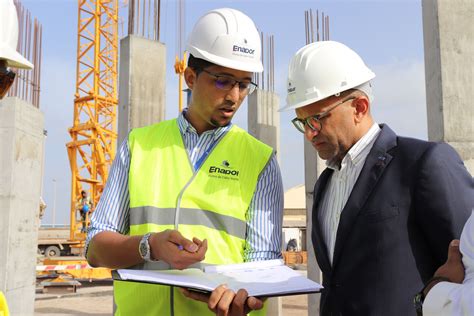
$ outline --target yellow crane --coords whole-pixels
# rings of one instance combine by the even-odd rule
[[[182,102],[183,103],[182,93],[183,89],[182,90],[183,82],[183,75],[186,68],[186,53],[183,53],[183,58],[181,61],[178,56],[179,55],[176,56],[174,68],[175,69],[175,73],[178,74],[179,78],[178,84],[179,108],[179,112],[181,112],[183,108]]]
[[[184,0],[177,0],[176,4],[177,6],[177,49],[174,66],[175,72],[179,76],[178,91],[179,112],[181,112],[183,108],[183,102],[182,98],[183,90],[182,85],[183,87],[183,75],[186,68],[186,53],[182,53],[183,39],[183,35],[185,31],[184,17],[185,9],[185,4]],[[181,53],[183,55],[183,59],[180,60]]]
[[[76,78],[76,88],[74,98],[74,107],[73,126],[68,130],[72,140],[66,144],[68,153],[71,171],[70,240],[79,242],[74,246],[79,254],[84,246],[86,235],[81,231],[82,225],[86,225],[89,219],[84,224],[77,217],[76,203],[80,198],[82,190],[86,191],[95,207],[103,191],[116,151],[116,140],[117,136],[116,115],[118,102],[117,87],[118,33],[118,0],[78,0],[78,26],[77,49]]]

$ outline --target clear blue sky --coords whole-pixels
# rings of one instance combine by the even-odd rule
[[[285,101],[285,87],[288,63],[293,53],[305,44],[304,21],[304,11],[310,9],[322,11],[330,17],[330,39],[343,42],[358,52],[377,76],[374,81],[375,101],[372,108],[376,121],[387,123],[399,134],[427,139],[425,98],[421,0],[374,0],[370,1],[346,0],[309,1],[249,0],[232,1],[220,0],[187,0],[186,5],[186,37],[196,20],[208,10],[221,7],[229,7],[241,10],[253,19],[260,30],[275,37],[275,86],[282,107]],[[23,4],[43,24],[43,56],[41,90],[41,108],[45,115],[45,127],[47,132],[43,197],[48,205],[43,223],[52,223],[53,208],[56,203],[56,223],[68,223],[70,202],[70,169],[65,145],[70,139],[66,129],[72,125],[77,41],[77,0],[23,0]],[[303,137],[291,125],[290,121],[294,114],[290,111],[281,114],[281,166],[285,189],[304,183],[303,156]],[[176,51],[176,2],[172,0],[162,0],[161,41],[167,45],[167,103],[166,118],[177,116],[177,79],[173,69],[174,58]],[[247,108],[243,106],[237,114],[234,122],[246,129]],[[126,7],[121,8],[124,31],[127,24]],[[56,180],[56,195],[54,188],[53,178]],[[124,35],[120,29],[120,37]]]

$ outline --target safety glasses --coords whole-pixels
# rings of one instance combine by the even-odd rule
[[[252,93],[257,88],[257,84],[250,81],[238,81],[231,77],[225,75],[221,75],[210,72],[202,68],[201,71],[206,73],[211,76],[215,78],[215,87],[221,90],[229,91],[238,85],[239,91],[241,95],[247,95]]]
[[[293,119],[292,122],[296,129],[302,133],[305,133],[305,126],[307,126],[312,130],[318,132],[322,130],[322,122],[321,120],[329,114],[332,110],[348,101],[355,99],[357,97],[350,97],[338,103],[337,103],[324,112],[311,116],[308,117],[304,119],[296,118]]]

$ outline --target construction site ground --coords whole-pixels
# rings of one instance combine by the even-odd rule
[[[43,293],[39,288],[37,292],[35,304],[35,315],[40,316],[84,315],[112,315],[113,293],[111,281],[96,281],[92,282],[86,281],[81,281],[81,286],[77,288],[76,293]],[[282,297],[282,315],[287,316],[307,316],[307,295],[299,295],[297,296],[288,296]],[[306,274],[306,271],[301,271],[302,274]]]

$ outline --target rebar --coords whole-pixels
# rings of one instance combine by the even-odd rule
[[[161,0],[129,0],[128,21],[128,35],[136,35],[153,40],[160,41],[160,17]]]

